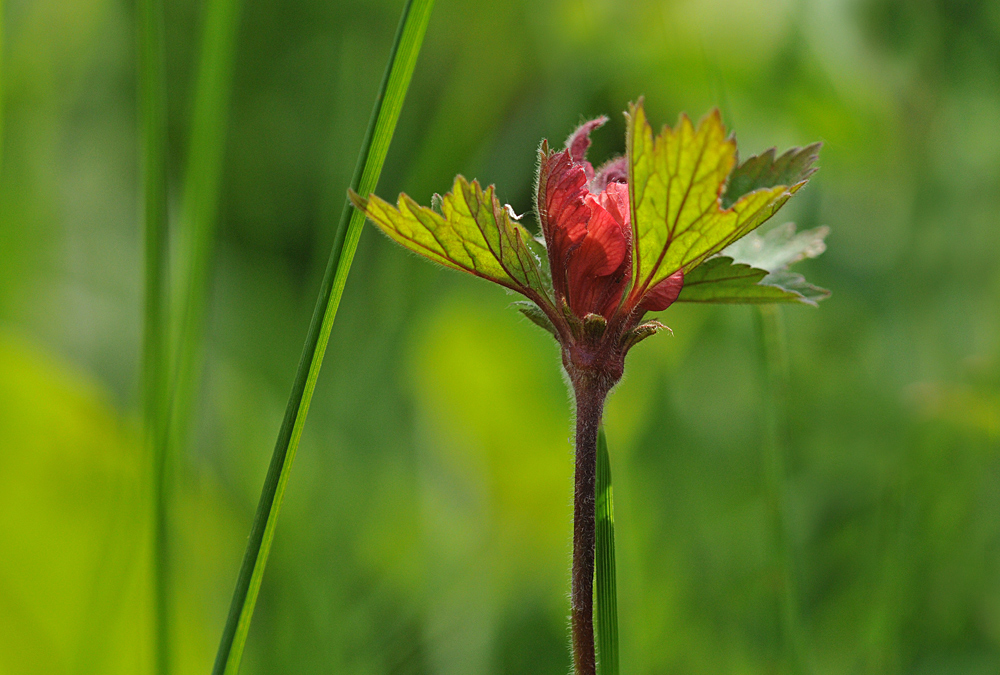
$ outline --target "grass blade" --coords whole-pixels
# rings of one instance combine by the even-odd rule
[[[597,529],[596,552],[596,581],[597,637],[600,675],[619,675],[619,655],[614,527],[613,495],[610,462],[605,432],[603,426],[599,430],[597,450],[596,499],[596,521]]]
[[[5,82],[3,76],[3,58],[4,42],[3,38],[5,27],[4,1],[0,0],[0,171],[2,171],[3,139],[4,130],[3,125],[4,114]]]
[[[765,409],[765,458],[767,479],[766,494],[771,517],[772,539],[774,543],[774,561],[777,583],[777,601],[779,617],[781,672],[796,674],[806,672],[803,656],[792,554],[789,542],[788,521],[788,501],[786,495],[786,451],[784,439],[786,432],[787,388],[789,367],[786,336],[781,307],[777,305],[760,305],[758,309],[758,325],[763,357],[763,366],[767,388],[764,399]]]
[[[238,670],[274,532],[280,505],[303,428],[335,316],[364,222],[364,215],[354,210],[346,200],[306,339],[291,392],[263,487],[213,670],[214,675],[235,674]],[[393,134],[429,20],[434,0],[407,0],[400,22],[350,187],[363,196],[370,194],[375,187]]]
[[[138,76],[140,163],[142,174],[142,218],[145,242],[144,317],[142,357],[142,404],[145,441],[149,451],[153,528],[151,558],[153,585],[153,646],[154,672],[163,675],[169,671],[170,646],[169,641],[167,526],[167,497],[164,479],[166,450],[165,423],[164,417],[167,368],[165,362],[167,259],[168,250],[167,227],[167,175],[166,166],[167,144],[164,35],[162,0],[140,0],[138,8]]]
[[[169,427],[169,457],[176,457],[189,428],[189,421],[198,368],[198,350],[201,343],[210,275],[210,266],[216,237],[218,208],[237,32],[241,8],[241,0],[209,0],[206,4],[198,69],[195,86],[192,122],[183,186],[180,228],[176,265],[176,282],[172,290],[172,309],[177,321],[171,336],[171,385]]]

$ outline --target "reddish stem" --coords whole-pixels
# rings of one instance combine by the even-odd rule
[[[575,675],[596,675],[596,663],[593,621],[593,591],[596,531],[595,516],[595,494],[597,438],[605,400],[610,387],[601,382],[601,378],[587,374],[573,378],[577,407],[573,547],[571,605],[572,638]]]

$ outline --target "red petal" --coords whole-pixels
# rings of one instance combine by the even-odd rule
[[[660,311],[668,308],[678,298],[683,286],[683,270],[678,270],[669,277],[658,283],[657,285],[647,292],[638,306],[641,311]]]
[[[544,234],[548,243],[557,245],[565,241],[567,245],[578,242],[586,233],[586,226],[591,210],[583,203],[588,194],[586,173],[582,167],[571,162],[567,150],[554,154],[547,160],[545,169],[547,177],[545,188],[544,220],[548,226]]]
[[[571,159],[575,162],[583,162],[587,150],[591,143],[589,135],[592,131],[604,125],[608,120],[607,116],[602,116],[584,123],[577,128],[569,137],[566,142],[566,147],[569,151]]]
[[[621,292],[621,282],[625,275],[614,273],[620,270],[628,252],[628,242],[623,233],[621,224],[590,195],[586,200],[591,209],[591,216],[586,237],[570,252],[567,266],[569,303],[574,312],[581,317],[591,312],[601,313],[610,296],[615,295],[615,303]]]
[[[588,196],[586,203],[592,210],[587,235],[572,255],[571,267],[576,268],[581,265],[591,276],[604,276],[612,273],[620,266],[626,255],[627,243],[620,223],[611,213],[601,206],[593,196]]]
[[[631,241],[630,205],[629,201],[628,186],[623,183],[610,183],[604,192],[600,194],[600,203],[616,220],[621,226],[628,240]]]
[[[628,175],[628,163],[626,157],[619,157],[609,160],[598,168],[591,182],[590,189],[594,193],[602,192],[611,184],[618,182],[627,183]]]

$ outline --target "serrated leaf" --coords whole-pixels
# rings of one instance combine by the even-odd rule
[[[529,246],[531,235],[524,227],[511,219],[509,211],[496,199],[494,186],[482,189],[477,181],[470,182],[457,175],[452,191],[440,199],[440,212],[420,205],[406,194],[401,194],[395,207],[373,194],[367,200],[352,192],[351,201],[376,225],[391,238],[405,247],[440,264],[484,278],[520,292],[529,290],[542,297],[547,297],[548,293],[539,261]]]
[[[722,251],[722,255],[727,256],[735,260],[769,272],[775,272],[786,269],[791,265],[806,258],[814,258],[826,251],[825,238],[829,233],[829,228],[825,226],[797,233],[795,223],[787,223],[777,227],[762,235],[754,232],[735,242]]]
[[[638,297],[678,270],[687,275],[705,260],[754,229],[774,214],[804,183],[800,181],[790,185],[778,184],[753,190],[740,196],[730,207],[724,209],[721,198],[726,181],[736,164],[736,143],[726,133],[717,109],[703,118],[696,128],[685,114],[674,129],[666,127],[655,138],[640,103],[630,107],[627,140],[633,233],[633,297]]]
[[[826,251],[825,239],[830,229],[824,226],[796,234],[795,223],[787,223],[771,230],[763,235],[753,232],[723,250],[722,255],[733,258],[736,262],[743,263],[769,272],[759,283],[764,285],[777,287],[800,296],[802,302],[814,305],[830,295],[829,291],[808,283],[802,275],[786,271],[789,266],[806,258],[814,258]]]
[[[759,188],[768,188],[778,185],[795,185],[805,181],[818,169],[813,165],[817,159],[822,143],[815,143],[802,148],[792,148],[776,158],[776,149],[772,148],[761,154],[748,158],[733,171],[722,199],[723,208],[729,208],[741,197]]]
[[[709,259],[688,274],[677,302],[719,303],[726,304],[763,304],[779,302],[805,302],[802,294],[773,285],[766,285],[761,282],[768,276],[768,272],[742,263],[736,263],[730,257],[720,256]]]
[[[787,271],[788,266],[803,259],[816,257],[826,249],[824,239],[829,231],[825,226],[796,234],[794,223],[787,223],[763,235],[752,233],[723,250],[722,254],[705,262],[688,275],[678,301],[701,302],[762,304],[776,302],[801,302],[812,305],[829,296],[829,291],[810,284],[800,275]]]
[[[827,298],[832,293],[828,290],[808,283],[802,275],[785,270],[780,270],[769,274],[762,280],[761,284],[777,287],[789,292],[796,293],[801,296],[801,302],[816,306],[819,301]]]

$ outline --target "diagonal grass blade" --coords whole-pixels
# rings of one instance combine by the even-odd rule
[[[605,432],[603,426],[599,430],[597,450],[596,501],[596,523],[597,529],[596,552],[596,587],[598,666],[600,675],[619,675],[619,659],[614,524],[612,479]]]
[[[234,675],[238,670],[273,536],[282,498],[307,414],[334,319],[364,222],[364,216],[346,201],[286,409],[263,487],[213,670],[214,675]],[[434,0],[407,0],[352,180],[351,188],[363,196],[370,194],[376,185],[399,115],[429,20]]]

